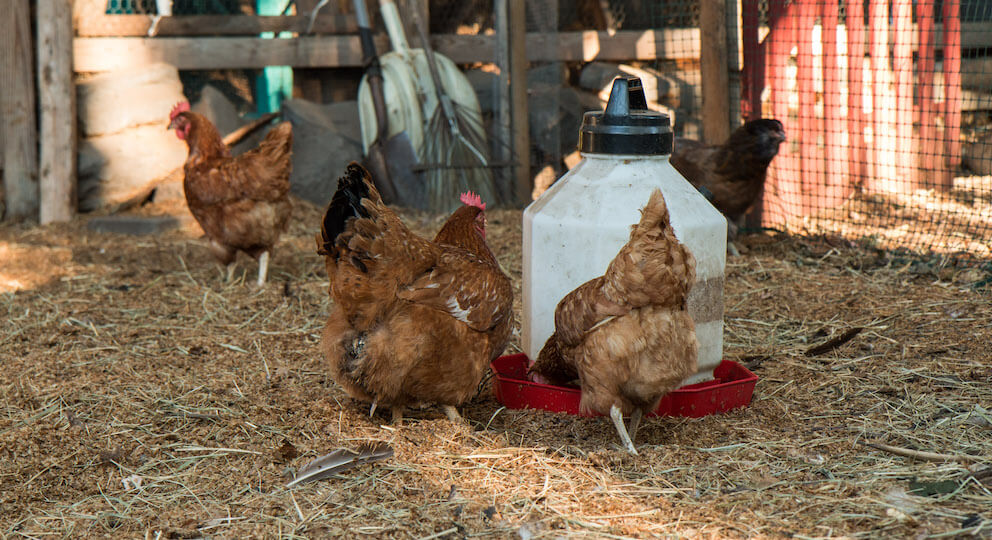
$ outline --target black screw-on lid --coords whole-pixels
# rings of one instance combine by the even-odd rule
[[[648,110],[646,100],[640,79],[636,77],[618,77],[614,80],[608,104],[603,112],[588,112],[584,114],[580,134],[579,151],[585,153],[643,155],[662,155],[671,154],[673,147],[673,136],[670,117],[666,114]]]

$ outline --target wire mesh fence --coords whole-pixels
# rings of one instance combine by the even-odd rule
[[[773,117],[782,121],[790,138],[773,161],[757,221],[801,233],[825,233],[860,239],[883,249],[902,248],[963,259],[992,258],[992,152],[987,135],[992,104],[992,77],[986,64],[992,43],[992,18],[976,1],[963,12],[960,0],[901,0],[840,3],[820,0],[771,1],[746,0],[742,3],[744,74],[742,112],[746,118]]]

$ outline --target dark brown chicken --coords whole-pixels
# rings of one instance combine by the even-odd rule
[[[610,264],[604,275],[584,283],[565,297],[555,309],[555,333],[548,339],[530,371],[555,384],[564,384],[578,377],[582,392],[580,408],[583,413],[596,412],[609,414],[626,448],[637,455],[633,442],[641,416],[654,410],[664,395],[679,387],[686,378],[695,373],[698,347],[694,324],[686,309],[686,298],[695,278],[695,259],[686,247],[678,241],[670,224],[667,208],[660,190],[655,189],[643,210],[640,222],[634,226],[629,240]],[[631,416],[629,431],[623,424],[623,415]]]
[[[404,406],[422,403],[439,403],[453,421],[461,419],[455,407],[473,395],[490,361],[503,352],[512,330],[512,286],[485,242],[485,206],[475,195],[462,195],[463,205],[452,214],[432,242],[413,234],[382,201],[368,172],[353,162],[340,181],[322,222],[322,233],[317,237],[318,253],[324,255],[334,305],[323,332],[322,348],[334,379],[354,398],[392,409],[394,422],[401,420]]]
[[[781,121],[771,119],[751,120],[735,130],[723,145],[706,145],[699,141],[681,138],[676,139],[671,159],[672,165],[735,225],[755,202],[761,193],[766,177],[767,169],[786,137]]]
[[[184,191],[189,209],[204,230],[211,251],[221,263],[227,266],[227,279],[231,279],[237,252],[241,250],[259,261],[257,285],[261,286],[265,283],[271,251],[286,228],[291,212],[291,204],[288,197],[290,187],[292,128],[288,121],[273,127],[258,147],[234,158],[213,124],[202,115],[189,111],[189,103],[182,102],[171,111],[169,129],[175,129],[177,137],[187,142],[189,153],[184,169]]]

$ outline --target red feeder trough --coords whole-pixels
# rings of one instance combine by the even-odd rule
[[[714,379],[682,387],[665,396],[655,411],[647,416],[669,416],[700,417],[746,406],[750,403],[758,377],[735,361],[723,360],[714,370]],[[565,387],[536,383],[527,379],[528,358],[522,353],[499,357],[490,364],[496,376],[494,387],[496,398],[502,405],[514,409],[532,408],[578,415],[581,392],[580,388],[571,386]]]

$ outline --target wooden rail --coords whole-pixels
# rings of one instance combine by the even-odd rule
[[[154,16],[146,15],[108,15],[92,11],[77,15],[75,31],[77,37],[148,37],[151,30],[157,37],[182,36],[251,36],[266,32],[292,32],[302,34],[357,34],[357,24],[353,16],[337,15],[317,15],[312,28],[308,33],[309,17],[305,16],[206,15],[169,16],[159,18],[156,25]]]
[[[257,68],[273,65],[286,65],[296,67],[337,67],[360,66],[363,60],[358,36],[342,35],[299,36],[291,39],[265,39],[254,37],[77,37],[74,41],[74,68],[76,72],[97,72],[143,65],[152,62],[167,62],[182,70],[197,70],[231,68]],[[674,29],[670,30],[620,31],[611,36],[606,32],[564,32],[556,34],[529,33],[525,36],[528,61],[590,61],[595,60],[618,61],[667,59],[678,60],[694,60],[699,58],[699,32],[695,29]],[[433,35],[432,40],[437,50],[457,63],[472,63],[494,59],[496,55],[495,37],[484,35]],[[376,47],[387,51],[388,41],[380,37]]]

